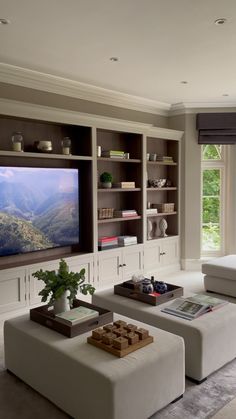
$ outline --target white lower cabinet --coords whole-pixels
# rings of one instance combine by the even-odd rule
[[[151,273],[156,271],[160,269],[168,269],[175,266],[179,265],[179,237],[168,237],[151,241],[145,244],[144,253],[144,265],[145,273]]]
[[[26,269],[22,268],[12,269],[2,270],[0,273],[0,314],[10,311],[15,310],[21,309],[27,305],[27,298]]]
[[[58,270],[60,258],[51,262],[47,262],[30,265],[23,268],[15,268],[3,270],[0,271],[0,314],[10,311],[20,309],[26,307],[30,307],[41,304],[41,296],[38,295],[44,286],[44,282],[33,277],[33,273],[41,269],[44,270]],[[83,268],[85,268],[85,282],[94,283],[94,254],[88,255],[84,255],[67,258],[65,259],[69,266],[69,269],[75,272],[79,272]],[[83,295],[80,292],[78,298]]]
[[[98,269],[97,275],[99,287],[104,287],[130,279],[133,274],[139,274],[143,273],[143,245],[132,246],[116,249],[101,251],[98,255],[98,259],[97,263]]]

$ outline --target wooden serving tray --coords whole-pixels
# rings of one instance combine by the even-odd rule
[[[115,348],[111,345],[107,345],[102,342],[97,340],[90,337],[87,338],[87,342],[114,355],[121,358],[149,344],[153,342],[154,338],[152,336],[148,336],[146,339],[138,341],[138,342],[132,345],[130,345],[126,348],[121,350],[119,350]]]
[[[76,325],[70,326],[59,321],[58,321],[53,312],[53,310],[48,310],[48,305],[41,306],[30,310],[30,319],[40,324],[56,331],[70,338],[72,338],[78,335],[85,333],[101,326],[113,322],[113,312],[107,310],[81,300],[76,299],[73,303],[73,307],[83,306],[92,309],[99,311],[99,316],[85,321]]]
[[[158,296],[155,296],[138,291],[134,290],[134,285],[132,281],[127,281],[120,284],[114,285],[114,294],[120,295],[129,298],[149,304],[155,306],[166,302],[173,299],[183,296],[183,289],[182,287],[167,283],[167,288],[168,286],[167,292]]]

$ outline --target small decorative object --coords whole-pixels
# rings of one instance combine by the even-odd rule
[[[156,159],[157,155],[155,153],[151,153],[149,158],[151,162],[152,161],[156,161]]]
[[[172,181],[169,179],[166,180],[166,185],[164,186],[168,187],[171,187],[172,185]]]
[[[162,281],[155,281],[154,286],[154,290],[159,293],[161,294],[165,294],[163,293],[167,292],[168,288],[167,284]]]
[[[21,132],[14,132],[12,135],[12,147],[13,151],[22,152],[23,150],[23,136]]]
[[[149,335],[149,331],[147,329],[139,328],[135,325],[131,324],[128,325],[118,321],[118,327],[116,322],[110,325],[112,330],[107,330],[106,326],[103,326],[103,329],[100,328],[92,331],[92,335],[87,338],[87,342],[92,345],[104,350],[112,354],[121,358],[153,342],[153,337]]]
[[[98,211],[98,219],[104,219],[113,218],[114,214],[114,208],[99,208]]]
[[[164,187],[166,183],[166,179],[149,179],[149,183],[150,187],[159,188]]]
[[[137,291],[138,291],[142,292],[143,288],[142,281],[144,280],[144,276],[142,275],[138,275],[134,274],[131,279],[134,285],[134,289]]]
[[[147,203],[147,209],[150,209],[151,207],[151,202],[149,200]]]
[[[147,240],[151,240],[152,238],[152,233],[151,235],[153,227],[152,222],[152,221],[148,219],[147,222]]]
[[[125,159],[129,159],[130,158],[130,154],[128,153],[124,153],[124,157]]]
[[[102,147],[101,146],[97,146],[97,157],[101,157],[102,153]]]
[[[70,137],[64,137],[61,143],[62,147],[62,154],[66,155],[70,155],[71,153],[71,141]]]
[[[168,226],[167,222],[165,218],[162,218],[159,223],[159,227],[161,232],[161,237],[167,237],[166,231],[168,227]]]
[[[111,188],[112,186],[113,177],[112,174],[111,174],[107,172],[103,172],[100,177],[100,180],[103,188]]]
[[[154,290],[153,286],[150,279],[145,278],[142,282],[142,290],[143,292],[148,294],[153,292]]]
[[[76,297],[78,291],[85,295],[90,294],[92,295],[95,291],[95,289],[92,285],[84,283],[85,279],[84,275],[85,273],[85,269],[82,269],[79,273],[69,272],[69,267],[65,261],[66,260],[61,259],[59,265],[58,272],[54,271],[44,271],[41,269],[33,273],[32,275],[39,280],[43,281],[45,283],[45,287],[39,292],[39,295],[42,296],[42,302],[46,302],[49,297],[49,306],[52,305],[54,306],[54,313],[57,314],[61,312],[70,310],[70,306],[72,305],[73,301]]]
[[[43,140],[41,141],[36,141],[34,142],[34,146],[36,150],[36,151],[40,152],[44,153],[42,152],[48,153],[52,152],[52,141],[48,140]]]
[[[147,153],[146,156],[147,161],[149,161],[150,157],[150,153]]]

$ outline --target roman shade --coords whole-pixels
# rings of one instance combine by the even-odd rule
[[[236,144],[236,113],[198,113],[196,121],[196,127],[198,130],[198,143],[201,144]]]

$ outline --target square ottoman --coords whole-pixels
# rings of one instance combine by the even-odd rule
[[[212,312],[207,313],[192,321],[187,320],[161,312],[162,308],[169,305],[170,302],[165,303],[158,306],[153,306],[118,295],[113,294],[115,289],[111,288],[104,291],[96,292],[92,298],[93,304],[97,305],[124,315],[175,334],[182,337],[185,342],[185,362],[186,376],[199,383],[205,379],[209,375],[236,357],[236,304],[229,303],[218,309]]]
[[[204,285],[206,290],[221,294],[228,295],[236,298],[236,255],[229,255],[218,258],[212,260],[202,264],[202,272],[205,274],[204,279]]]
[[[150,335],[154,336],[154,342],[122,358],[117,357],[87,343],[87,337],[91,335],[91,332],[70,339],[32,321],[25,315],[5,322],[4,327],[5,361],[7,369],[54,403],[74,418],[79,419],[146,419],[162,408],[182,395],[184,391],[184,343],[182,338],[152,327],[148,327]],[[132,324],[130,319],[116,315],[115,320],[120,319]],[[140,327],[145,327],[144,323],[134,322]]]

